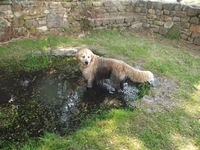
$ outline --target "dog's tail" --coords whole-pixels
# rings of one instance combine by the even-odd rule
[[[143,82],[152,80],[154,77],[152,73],[153,72],[147,71],[141,71],[132,67],[128,65],[125,65],[126,74],[132,81],[139,82]]]

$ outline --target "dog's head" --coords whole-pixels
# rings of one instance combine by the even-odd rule
[[[76,59],[77,59],[80,64],[81,62],[81,65],[85,66],[89,66],[92,61],[94,57],[94,55],[92,51],[86,48],[82,49],[76,54]]]

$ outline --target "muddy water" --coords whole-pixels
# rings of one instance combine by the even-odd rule
[[[71,131],[76,129],[76,127],[80,125],[86,114],[94,112],[95,110],[103,108],[108,109],[114,107],[126,107],[130,101],[132,101],[141,93],[136,84],[127,81],[124,85],[124,91],[114,92],[114,89],[110,85],[110,81],[106,80],[95,83],[93,88],[87,90],[85,82],[81,75],[81,71],[71,71],[74,69],[67,69],[63,71],[50,69],[31,73],[20,73],[9,76],[2,76],[0,80],[0,104],[1,114],[0,118],[1,122],[0,129],[0,140],[17,141],[25,141],[29,137],[41,136],[46,131],[55,132],[61,134],[66,134]]]

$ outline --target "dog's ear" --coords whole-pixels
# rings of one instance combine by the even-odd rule
[[[93,52],[91,55],[91,62],[94,61],[95,57],[95,54]]]
[[[77,55],[76,53],[75,57],[78,62],[79,60],[80,62],[79,57],[79,53],[77,51]]]

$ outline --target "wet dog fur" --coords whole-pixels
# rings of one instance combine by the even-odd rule
[[[130,78],[132,81],[139,82],[144,82],[153,79],[153,74],[149,71],[141,71],[132,67],[124,62],[123,61],[109,58],[104,58],[94,54],[90,49],[84,48],[79,51],[76,55],[76,59],[77,59],[81,70],[84,77],[87,82],[87,87],[90,88],[93,86],[93,82],[99,80],[106,79],[110,79],[112,84],[114,88],[119,89],[123,88],[122,85],[126,78]]]

